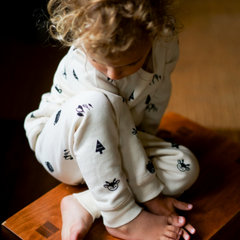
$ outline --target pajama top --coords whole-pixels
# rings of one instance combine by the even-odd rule
[[[140,130],[155,135],[161,119],[166,108],[170,97],[171,89],[170,75],[174,68],[178,60],[179,52],[178,40],[175,36],[171,41],[154,41],[152,48],[152,53],[153,73],[147,72],[141,68],[135,73],[122,79],[113,81],[95,68],[87,61],[85,53],[79,49],[75,48],[74,46],[70,48],[68,53],[61,61],[54,76],[54,81],[50,93],[43,94],[39,108],[31,113],[26,117],[24,125],[29,143],[32,150],[35,150],[36,141],[45,124],[53,113],[60,109],[61,105],[74,96],[87,91],[95,91],[103,93],[115,108],[115,99],[121,97],[123,102],[128,106],[133,120],[136,127],[133,131]],[[107,214],[114,216],[114,211],[125,212],[134,207],[132,201],[129,201],[130,194],[125,192],[126,188],[122,193],[121,200],[116,201],[116,195],[110,195],[105,198],[107,203],[114,206],[106,208],[106,203],[104,206],[104,200],[99,201],[96,199],[98,208],[104,212],[106,210]],[[151,174],[148,179],[146,177],[143,184],[141,180],[143,171],[139,171],[139,176],[136,176],[136,182],[132,183],[137,188],[133,192],[135,199],[140,202],[147,201],[146,193],[148,189],[154,189],[158,181],[157,177],[154,181]],[[112,201],[108,199],[112,197]],[[84,106],[81,106],[83,111]],[[124,117],[124,114],[120,117]],[[114,224],[108,224],[113,226]]]

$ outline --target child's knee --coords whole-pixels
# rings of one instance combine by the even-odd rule
[[[76,119],[81,119],[91,116],[89,117],[93,116],[100,121],[103,117],[104,118],[112,113],[112,109],[111,102],[110,102],[105,94],[97,91],[87,91],[89,92],[84,92],[77,95],[71,99],[67,102],[67,108],[74,108],[75,111],[72,111],[76,117]]]
[[[164,169],[160,167],[160,168],[157,169],[157,174],[160,180],[164,183],[165,187],[163,191],[163,194],[171,196],[176,196],[182,194],[183,192],[191,187],[197,179],[199,174],[199,165],[197,160],[193,153],[188,149],[184,147],[180,146],[179,145],[179,149],[180,155],[179,153],[177,157],[172,157],[170,155],[169,161],[172,158],[168,165],[168,167]],[[160,162],[160,166],[162,165]]]

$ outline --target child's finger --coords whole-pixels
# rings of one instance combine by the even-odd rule
[[[185,210],[187,211],[192,209],[193,207],[193,205],[191,204],[179,201],[176,199],[174,199],[173,202],[174,207],[180,210]]]

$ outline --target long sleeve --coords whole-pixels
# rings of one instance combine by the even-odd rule
[[[154,76],[151,84],[159,83],[158,87],[155,91],[148,95],[145,101],[146,107],[144,112],[143,119],[139,127],[142,130],[148,133],[155,135],[157,131],[159,124],[168,104],[171,92],[171,83],[170,76],[176,65],[179,57],[179,49],[178,38],[176,37],[170,42],[165,43],[165,54],[164,58],[165,62],[164,67],[156,65],[155,68],[156,68]],[[163,59],[160,60],[156,59],[155,62],[158,63],[163,61]],[[161,58],[157,54],[156,52],[156,58]]]

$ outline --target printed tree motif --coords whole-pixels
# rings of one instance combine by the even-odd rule
[[[134,100],[134,91],[133,91],[130,96],[129,98],[129,102],[131,100]]]
[[[64,160],[72,160],[75,159],[71,156],[73,155],[68,154],[71,152],[67,149],[65,149],[64,152],[64,156],[62,156],[66,159]]]
[[[151,103],[147,105],[146,109],[148,112],[153,111],[154,112],[158,111],[158,108],[154,105],[156,104]]]
[[[64,69],[62,73],[63,77],[67,80],[67,76],[66,69]]]
[[[105,149],[105,148],[97,139],[96,151],[94,152],[99,152],[101,155]]]

